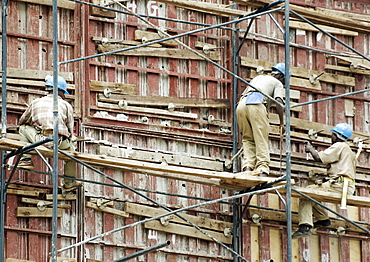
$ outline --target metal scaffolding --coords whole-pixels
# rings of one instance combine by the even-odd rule
[[[174,36],[171,36],[162,31],[166,37],[139,45],[100,54],[77,58],[67,61],[58,62],[58,25],[57,0],[53,0],[52,8],[53,26],[53,71],[54,83],[53,92],[54,104],[53,111],[55,124],[53,137],[46,141],[42,141],[8,154],[1,152],[2,161],[0,207],[0,254],[0,262],[5,262],[5,234],[4,230],[6,209],[6,190],[10,183],[12,176],[6,181],[5,161],[12,155],[21,154],[33,150],[39,145],[52,140],[54,145],[53,158],[53,167],[51,171],[53,186],[52,246],[51,253],[52,262],[57,262],[57,254],[121,230],[173,214],[182,219],[223,247],[233,254],[235,262],[242,260],[249,262],[241,253],[242,239],[240,235],[241,221],[246,210],[250,205],[250,200],[253,195],[285,188],[286,192],[286,203],[281,199],[285,206],[287,221],[287,242],[288,262],[292,262],[292,228],[291,189],[320,205],[370,234],[368,230],[323,205],[319,202],[292,188],[291,179],[290,108],[324,101],[368,91],[367,89],[318,100],[297,104],[290,106],[290,70],[286,70],[286,102],[285,106],[286,120],[286,174],[270,183],[266,183],[240,192],[236,192],[233,196],[226,197],[214,200],[206,200],[202,203],[190,206],[173,211],[142,193],[137,189],[130,187],[95,168],[62,151],[58,150],[58,123],[57,118],[58,114],[57,85],[58,67],[61,65],[113,54],[134,49],[169,40],[174,40],[185,48],[196,54],[215,66],[226,72],[233,77],[233,101],[237,101],[238,85],[239,81],[263,93],[238,75],[238,55],[249,32],[249,29],[255,18],[264,15],[269,15],[274,12],[284,10],[285,20],[285,25],[283,30],[285,47],[285,60],[286,68],[290,69],[289,17],[291,13],[324,33],[360,56],[370,61],[368,58],[290,9],[289,0],[279,0],[265,6],[245,16],[237,18],[231,21],[215,25],[206,25],[198,23],[193,23],[204,27]],[[58,153],[65,155],[85,167],[90,169],[113,182],[114,184],[98,183],[107,186],[114,186],[127,189],[169,212],[158,216],[142,220],[101,234],[57,250],[57,222],[58,162]],[[224,244],[178,213],[200,206],[223,202],[233,205],[234,219],[233,244],[232,248]],[[181,42],[178,38],[216,28],[232,30],[232,39],[233,67],[231,71]],[[7,56],[6,52],[7,26],[7,0],[2,0],[2,7],[2,127],[2,137],[6,138],[6,102]],[[135,16],[160,32],[161,29],[148,21],[149,16],[140,15],[132,12],[125,6],[116,1],[125,11],[100,6],[78,0],[71,0],[79,3]],[[233,105],[233,129],[234,133],[233,148],[233,153],[236,154],[238,150],[238,137],[235,110],[235,105]],[[238,44],[240,30],[236,25],[245,20],[249,20],[249,25],[240,44]],[[149,252],[169,244],[168,242],[144,250]],[[150,18],[169,20],[177,22],[191,23],[191,22],[151,16]],[[246,196],[250,197],[245,205],[241,204],[239,199]],[[274,186],[283,179],[287,184],[283,186]],[[77,180],[94,183],[98,182],[76,178]],[[126,257],[115,261],[126,261],[132,257]],[[237,166],[235,162],[232,169],[237,172]],[[268,98],[278,102],[268,95],[264,94]],[[284,3],[281,8],[276,5]]]

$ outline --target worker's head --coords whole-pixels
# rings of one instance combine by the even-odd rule
[[[279,63],[271,67],[272,70],[271,75],[279,80],[284,84],[285,84],[285,63]]]
[[[337,138],[342,141],[346,141],[348,139],[352,136],[352,130],[351,126],[346,123],[338,123],[334,128],[330,130],[336,137]]]
[[[58,77],[58,89],[64,92],[62,93],[65,94],[69,94],[67,90],[67,85],[66,81],[63,77],[59,76]],[[47,76],[45,79],[46,83],[45,81],[46,90],[53,90],[54,81],[53,76]]]

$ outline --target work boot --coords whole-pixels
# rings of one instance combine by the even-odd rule
[[[27,169],[34,169],[34,166],[31,158],[26,158],[21,160],[20,160],[18,164],[19,169],[20,168]]]
[[[249,166],[245,166],[244,168],[243,166],[242,172],[253,171]]]
[[[330,219],[324,219],[326,220],[321,220],[314,222],[314,228],[323,227],[327,227],[331,225],[331,223]]]
[[[299,225],[299,229],[292,235],[292,238],[299,238],[305,236],[311,235],[311,226],[309,225],[302,224],[304,225]]]

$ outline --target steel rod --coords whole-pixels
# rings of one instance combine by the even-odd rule
[[[164,247],[170,245],[170,241],[166,241],[166,242],[158,244],[148,248],[134,253],[124,257],[120,259],[115,260],[112,262],[120,262],[127,261],[129,260],[137,257],[148,253]]]

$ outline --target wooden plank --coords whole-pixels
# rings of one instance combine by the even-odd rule
[[[53,208],[46,208],[45,211],[40,211],[38,208],[34,207],[17,207],[16,216],[19,217],[52,217],[52,214]],[[62,212],[59,208],[57,211],[58,212],[57,217],[61,217],[62,216]]]
[[[127,212],[120,210],[114,208],[108,207],[107,206],[103,208],[102,207],[98,207],[96,203],[94,203],[87,201],[86,203],[86,207],[87,207],[103,212],[111,214],[122,217],[129,217],[129,214]]]
[[[137,49],[114,53],[114,55],[136,56],[155,57],[166,58],[181,59],[200,60],[204,59],[198,55],[187,49],[165,48],[157,48],[143,47]],[[100,53],[110,52],[127,48],[130,46],[124,45],[110,45],[106,47],[102,45],[98,45],[97,51]],[[216,61],[220,61],[221,57],[220,52],[216,51],[212,51],[208,54],[202,54],[212,60]]]
[[[168,37],[166,36],[161,37],[158,33],[154,32],[145,31],[141,30],[136,30],[135,33],[134,38],[135,40],[143,42],[143,43],[164,38]],[[159,44],[172,47],[178,47],[179,43],[177,41],[173,40],[167,40],[169,41],[164,41]]]
[[[73,258],[57,257],[57,262],[76,262],[78,261],[74,258]],[[50,257],[49,262],[52,262],[52,258],[51,259]]]
[[[22,197],[21,201],[22,203],[33,204],[37,205],[38,204],[41,202],[42,202],[46,205],[50,206],[51,207],[53,203],[54,202],[41,200],[36,199],[26,198]],[[71,205],[69,204],[58,204],[58,208],[67,209],[71,209]]]
[[[348,86],[355,86],[355,78],[353,77],[337,75],[337,74],[324,73],[319,77],[319,81],[335,84],[343,85]],[[241,57],[241,65],[249,67],[256,68],[260,66],[264,67],[267,70],[271,69],[271,68],[275,63],[260,60],[252,58],[245,57]],[[317,71],[313,70],[300,68],[296,67],[290,67],[291,75],[301,78],[305,78],[305,81],[309,80],[310,76],[319,76],[322,72]],[[306,84],[308,88],[318,89],[317,87],[315,88],[315,84],[313,84],[308,81]],[[295,79],[292,76],[291,81],[296,81],[290,84],[296,83],[294,85],[305,87],[301,85],[298,85],[299,79]]]
[[[117,13],[112,10],[108,10],[92,6],[91,5],[90,11],[92,16],[104,17],[109,18],[115,18]],[[99,5],[105,4],[105,1],[93,0],[92,0],[92,4]]]
[[[40,87],[45,88],[45,81],[27,80],[21,79],[17,79],[7,78],[7,85],[16,85],[25,86]],[[71,84],[67,84],[67,89],[75,89],[75,85]],[[2,78],[0,78],[0,82],[2,83]]]
[[[228,229],[233,229],[233,224],[229,222],[222,221],[199,216],[195,216],[179,213],[182,216],[191,222],[202,228],[223,232]],[[167,211],[161,208],[156,208],[145,205],[138,204],[134,203],[126,202],[124,210],[129,213],[139,216],[154,217],[167,213]],[[167,221],[188,225],[191,225],[185,221],[174,214],[164,217],[164,224],[166,220]]]
[[[160,222],[158,221],[151,221],[144,223],[144,228],[174,234],[192,237],[205,240],[212,241],[211,238],[202,233],[197,229],[196,228],[178,224],[171,223],[171,222],[166,226],[162,226]],[[227,237],[222,233],[215,232],[213,231],[205,230],[206,232],[223,243],[230,244],[232,244],[232,238],[231,236]]]
[[[171,102],[176,107],[181,108],[185,107],[194,108],[211,108],[226,109],[230,109],[230,99],[220,99],[200,98],[178,97],[149,96],[131,95],[118,95],[112,94],[108,99],[102,94],[98,94],[98,100],[108,102],[108,101],[117,103],[122,100],[126,100],[128,103],[128,105],[151,106],[163,107],[166,106],[168,107]]]
[[[36,191],[32,191],[20,190],[11,189],[7,189],[7,194],[23,195],[26,196],[39,196],[40,193]]]
[[[357,17],[353,19],[343,16],[343,11],[339,11],[325,8],[312,7],[311,9],[307,4],[305,7],[297,5],[290,4],[289,8],[314,23],[317,23],[325,25],[344,29],[349,30],[355,30],[360,33],[369,34],[370,32],[370,24],[367,19],[365,15],[362,17],[365,17],[365,21],[357,20]],[[269,0],[237,0],[233,2],[254,7],[261,7],[272,2]],[[282,13],[285,11],[280,11],[278,12]]]
[[[137,93],[136,90],[136,85],[131,84],[127,84],[110,82],[106,82],[100,81],[90,80],[90,91],[97,92],[102,92],[107,88],[111,89],[111,94],[117,93],[119,94],[123,94],[134,95]]]
[[[58,0],[58,1],[57,5],[59,9],[60,8],[66,9],[73,10],[75,9],[76,3],[71,1],[65,0]],[[16,0],[16,1],[29,3],[34,4],[44,5],[48,6],[52,6],[52,0]]]
[[[76,195],[71,193],[67,193],[69,194],[66,194],[66,196],[64,196],[60,194],[58,194],[58,200],[59,200],[63,201],[61,200],[71,201],[76,200]],[[47,194],[46,197],[47,200],[53,200],[53,194]]]
[[[126,45],[137,46],[142,44],[142,41],[134,41],[130,40],[118,39],[102,37],[94,36],[96,37],[92,37],[92,41],[94,41],[100,43],[104,45],[105,44],[109,45],[110,44],[118,43]],[[162,45],[160,44],[151,44],[153,45],[148,45],[148,47],[162,47]]]
[[[225,16],[237,16],[237,17],[246,15],[248,13],[244,11],[230,8],[227,8],[226,5],[215,4],[211,3],[203,2],[198,2],[186,0],[159,0],[158,2],[174,5],[178,7],[189,9],[216,15]],[[230,5],[227,6],[230,7]]]
[[[327,26],[321,25],[316,25],[318,26],[322,29],[329,33],[333,34],[351,36],[358,36],[358,32],[347,30],[342,29],[334,27]],[[303,22],[295,21],[290,21],[289,24],[290,28],[293,28],[303,30],[316,32],[320,32],[320,31],[311,25],[307,23]]]
[[[97,154],[101,155],[138,160],[147,161],[155,163],[159,163],[171,165],[181,166],[211,170],[220,171],[224,171],[224,162],[219,161],[215,160],[208,160],[176,153],[171,154],[167,154],[159,152],[152,152],[148,151],[123,148],[107,146],[102,145],[98,145],[96,149],[97,150]]]
[[[7,70],[7,78],[20,78],[25,79],[42,80],[45,84],[45,77],[49,75],[53,75],[53,71],[36,70],[30,69],[21,69],[8,67]],[[74,76],[72,72],[58,72],[58,75],[62,76],[68,82],[73,82],[74,80]]]
[[[367,60],[363,58],[361,58],[345,57],[332,55],[332,57],[334,57],[340,60],[344,61],[351,66],[352,66],[355,68],[361,69],[365,69],[370,70],[370,61]]]
[[[6,258],[6,262],[36,262],[32,260],[25,260],[10,258]]]
[[[139,107],[132,106],[128,106],[123,109],[117,104],[106,103],[102,102],[98,102],[96,106],[107,109],[111,109],[123,111],[129,111],[145,113],[159,115],[163,115],[180,117],[193,119],[197,119],[199,115],[192,113],[188,113],[184,112],[176,111],[171,112],[171,111],[153,108]]]
[[[200,177],[210,179],[220,179],[222,182],[221,187],[226,188],[232,188],[236,190],[239,190],[254,186],[264,182],[268,182],[274,180],[274,178],[256,176],[260,172],[249,172],[235,173],[211,171],[193,168],[178,167],[152,163],[141,161],[117,158],[105,156],[100,156],[93,154],[89,154],[77,152],[71,152],[65,151],[70,155],[86,163],[112,169],[123,170],[131,170],[132,172],[148,170],[149,171],[155,171],[151,174],[162,174],[170,176],[173,174],[181,175],[183,181],[187,176]],[[0,138],[0,149],[7,150],[20,148],[29,144],[24,142],[12,140],[7,138]],[[53,158],[53,151],[43,146],[36,147],[42,155]],[[69,158],[59,153],[58,158],[64,160],[69,159]],[[201,179],[199,183],[204,182]]]
[[[350,67],[346,67],[333,65],[325,64],[325,67],[323,68],[330,70],[340,71],[348,73],[352,73],[366,75],[370,75],[370,70],[362,69],[355,69]]]

